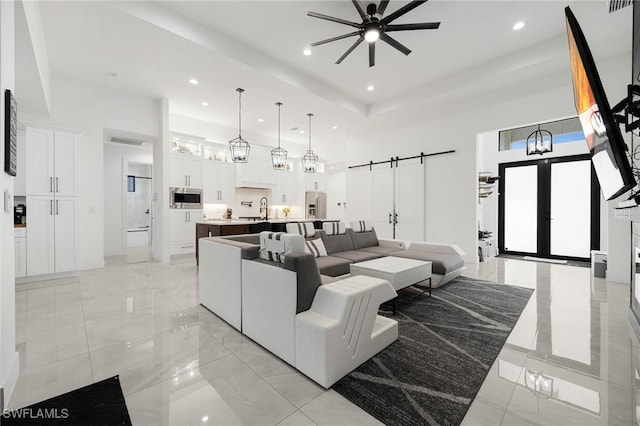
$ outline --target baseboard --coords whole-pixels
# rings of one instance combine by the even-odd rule
[[[104,257],[118,256],[122,256],[127,254],[126,253],[121,250],[107,250],[105,251],[104,252]]]
[[[78,275],[77,271],[71,271],[67,272],[46,274],[33,275],[22,277],[17,277],[14,282],[17,284],[32,283],[31,282],[51,280],[56,279],[72,277]]]
[[[100,260],[96,260],[88,262],[86,262],[79,266],[78,270],[86,270],[97,269],[101,269],[105,267],[104,259]]]
[[[7,375],[3,384],[0,390],[0,413],[4,411],[12,395],[16,385],[19,374],[20,369],[19,360],[19,352],[14,352],[12,361],[8,370]]]

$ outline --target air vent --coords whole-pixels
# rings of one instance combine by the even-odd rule
[[[299,129],[299,127],[293,127],[292,126],[291,131],[298,131]]]
[[[612,13],[624,8],[633,4],[633,0],[609,0],[607,5],[608,13]]]
[[[118,143],[128,145],[136,146],[140,146],[146,142],[144,141],[133,139],[124,138],[116,137],[112,137],[108,140],[113,143]]]

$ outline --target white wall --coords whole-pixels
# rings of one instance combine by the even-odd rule
[[[84,132],[79,145],[78,181],[79,185],[78,212],[78,269],[98,268],[104,265],[105,236],[104,159],[104,129],[116,129],[126,132],[151,136],[159,139],[162,118],[160,106],[162,101],[137,96],[59,76],[53,76],[51,80],[51,117],[40,116],[26,111],[19,112],[19,118],[26,121],[78,129]]]
[[[0,410],[3,410],[6,403],[12,395],[19,372],[19,358],[15,348],[15,279],[13,206],[10,204],[0,211],[0,395],[3,399],[0,403]],[[14,12],[14,1],[1,1],[0,6],[0,87],[2,91],[0,98],[0,129],[2,129],[2,138],[4,142],[5,114],[6,105],[4,99],[4,91],[9,88],[15,95],[15,47]],[[9,199],[13,198],[13,178],[4,172],[4,167],[0,174],[0,189]],[[0,164],[4,164],[4,148],[0,152]]]
[[[126,218],[124,214],[123,201],[125,200],[127,167],[129,161],[149,164],[153,163],[153,151],[146,148],[130,146],[116,143],[104,143],[104,205],[108,206],[109,212],[104,217],[104,256],[126,255],[126,237],[123,224],[126,224]]]
[[[361,131],[363,135],[350,135],[346,151],[347,166],[386,159],[392,156],[402,157],[454,149],[455,153],[426,159],[425,214],[425,240],[447,243],[456,243],[466,252],[465,261],[476,262],[477,219],[476,215],[477,195],[476,134],[493,129],[516,127],[522,123],[541,122],[575,114],[570,76],[562,74],[468,98],[462,103],[409,112],[399,113],[395,122],[385,121],[387,128],[371,123],[371,129]],[[622,55],[602,63],[600,74],[610,99],[615,103],[625,95],[626,86],[630,78],[631,55]],[[347,202],[353,194],[347,193]]]

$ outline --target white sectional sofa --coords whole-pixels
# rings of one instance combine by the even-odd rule
[[[282,265],[260,259],[260,234],[204,238],[200,239],[199,285],[200,303],[234,327],[321,385],[328,387],[398,338],[397,321],[377,315],[380,304],[397,296],[388,281],[370,277],[349,275],[349,264],[390,255],[433,261],[432,285],[436,287],[460,275],[464,269],[461,250],[455,245],[389,240],[378,240],[373,229],[362,232],[342,228],[331,231],[316,230],[307,239],[321,239],[326,250],[327,256],[318,257],[302,252],[285,254]],[[363,306],[367,299],[366,309],[358,310],[355,306]],[[303,235],[291,235],[287,237],[303,239]]]

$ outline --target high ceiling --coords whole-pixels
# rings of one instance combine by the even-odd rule
[[[314,112],[313,136],[320,154],[334,147],[328,142],[342,143],[350,129],[389,120],[390,114],[415,109],[433,97],[444,103],[457,88],[472,85],[479,91],[568,71],[564,7],[569,4],[583,27],[597,62],[631,51],[631,7],[609,14],[604,1],[534,1],[430,0],[393,23],[441,22],[440,29],[392,33],[394,37],[413,51],[406,57],[386,44],[377,42],[376,67],[368,68],[366,45],[361,45],[338,66],[334,63],[356,39],[351,38],[313,48],[311,56],[302,55],[303,49],[313,42],[351,32],[350,27],[305,16],[311,11],[359,22],[359,17],[351,1],[254,1],[99,2],[95,1],[41,2],[40,9],[51,73],[155,98],[169,98],[171,112],[233,128],[237,126],[237,87],[243,87],[243,130],[272,137],[277,134],[275,101],[282,101],[283,139],[305,144],[308,135],[292,131],[294,127],[307,130],[307,112]],[[386,15],[407,3],[391,0]],[[521,31],[514,31],[511,26],[519,20],[527,24]],[[199,79],[197,87],[187,83],[190,78]],[[376,90],[366,91],[371,84]]]

